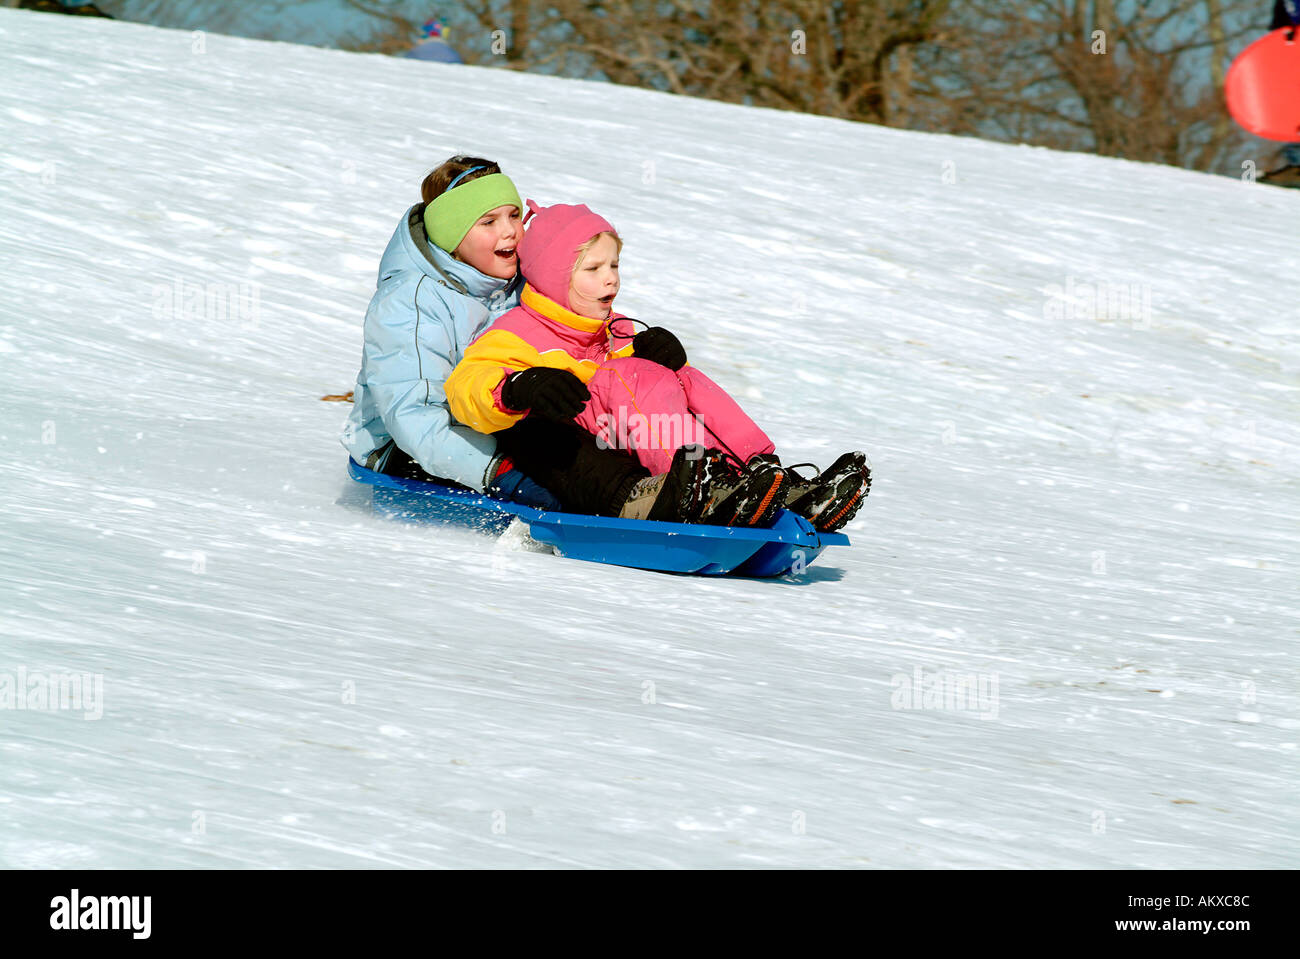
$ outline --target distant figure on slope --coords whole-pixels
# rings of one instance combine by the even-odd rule
[[[609,222],[583,205],[539,206],[529,199],[528,226],[517,251],[525,282],[518,305],[475,338],[444,386],[451,411],[461,423],[501,437],[502,448],[509,451],[512,435],[544,427],[546,421],[576,422],[613,448],[630,449],[653,475],[642,484],[645,512],[624,512],[633,519],[668,519],[662,490],[693,459],[703,459],[716,482],[713,497],[700,498],[685,508],[692,521],[763,527],[783,505],[806,518],[820,531],[836,531],[853,518],[871,486],[864,453],[846,453],[817,477],[805,479],[781,464],[771,440],[724,390],[688,361],[678,337],[660,326],[634,333],[631,320],[611,310],[620,286],[618,271],[622,240]]]
[[[422,42],[407,52],[405,57],[429,61],[461,64],[463,60],[456,50],[446,42],[446,32],[440,20],[432,18],[421,27]]]
[[[1282,164],[1279,168],[1261,176],[1259,180],[1270,184],[1295,188],[1300,187],[1300,142],[1285,143],[1279,150],[1277,156],[1278,162]],[[1273,15],[1270,31],[1288,27],[1300,28],[1300,0],[1275,0]]]

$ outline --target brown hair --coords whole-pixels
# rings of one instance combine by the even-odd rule
[[[448,186],[460,173],[477,166],[485,167],[481,170],[476,170],[459,181],[463,183],[492,174],[501,173],[499,166],[492,161],[477,157],[462,155],[456,155],[445,161],[426,175],[421,184],[422,199],[427,204],[445,192]]]

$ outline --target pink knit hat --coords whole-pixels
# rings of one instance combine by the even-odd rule
[[[570,205],[558,204],[543,208],[529,198],[524,221],[527,226],[524,237],[517,247],[520,271],[533,289],[566,309],[570,308],[568,294],[573,267],[577,257],[577,248],[592,237],[603,232],[617,233],[612,225],[585,205]]]

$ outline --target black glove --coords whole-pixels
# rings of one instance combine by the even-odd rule
[[[590,397],[589,389],[571,371],[547,367],[536,367],[509,375],[502,388],[501,397],[505,406],[511,410],[529,410],[533,413],[553,420],[570,420],[576,417]]]
[[[633,340],[634,356],[660,364],[674,371],[680,370],[687,362],[686,352],[677,337],[664,327],[652,327],[637,334]]]

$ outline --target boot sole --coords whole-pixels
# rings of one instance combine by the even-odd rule
[[[834,532],[852,519],[870,489],[870,472],[865,475],[865,482],[859,482],[850,498],[845,502],[839,502],[838,496],[819,511],[807,519],[819,532]],[[829,512],[829,516],[822,518]]]
[[[856,507],[861,501],[862,497],[859,491],[840,509],[825,521],[821,521],[821,512],[808,520],[817,530],[824,532],[834,531],[850,520],[856,512]]]

